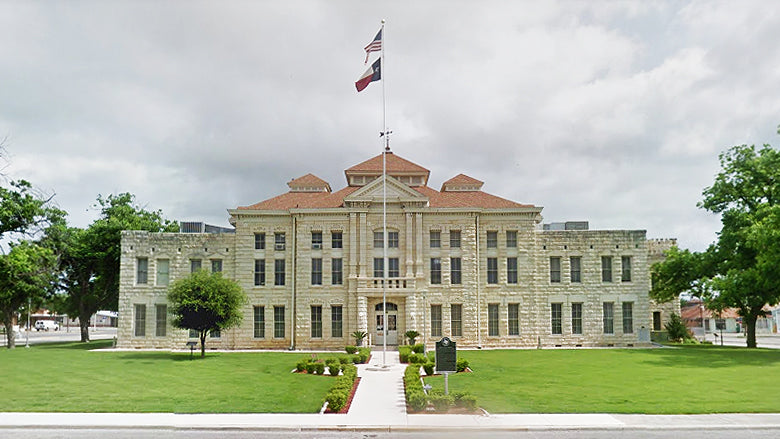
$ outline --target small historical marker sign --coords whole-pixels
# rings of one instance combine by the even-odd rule
[[[436,370],[439,372],[456,372],[456,364],[457,360],[456,347],[456,343],[445,336],[441,340],[436,342],[435,361],[436,359]]]

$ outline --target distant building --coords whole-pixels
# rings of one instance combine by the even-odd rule
[[[239,282],[249,297],[241,327],[210,335],[209,348],[337,349],[352,343],[351,332],[367,331],[372,343],[381,345],[386,324],[388,345],[404,343],[404,331],[417,330],[429,347],[444,335],[470,347],[636,346],[649,344],[655,316],[666,321],[668,310],[653,307],[648,296],[650,286],[649,265],[658,248],[671,245],[669,240],[648,241],[644,230],[590,230],[586,221],[542,225],[542,207],[511,201],[482,191],[483,182],[462,173],[446,181],[438,191],[428,186],[429,170],[391,153],[387,153],[387,284],[383,283],[382,154],[345,170],[347,185],[333,193],[329,184],[311,173],[288,182],[289,192],[257,203],[228,210],[234,229],[214,230],[203,224],[182,223],[182,233],[123,232],[119,308],[118,347],[182,348],[191,334],[171,327],[166,294],[169,282],[199,269],[218,271]],[[383,285],[387,294],[387,322],[383,314]]]

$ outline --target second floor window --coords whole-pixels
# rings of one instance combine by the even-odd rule
[[[332,242],[331,247],[334,249],[338,249],[343,248],[343,233],[339,231],[340,232],[332,232]]]
[[[430,280],[431,284],[441,284],[441,258],[431,258],[430,263]]]
[[[274,236],[274,250],[278,251],[282,251],[285,250],[286,246],[286,240],[285,233],[275,233]]]
[[[323,232],[313,232],[311,233],[312,245],[312,249],[322,249],[323,240],[322,233]]]
[[[487,248],[497,248],[497,231],[488,231],[487,234]]]
[[[441,232],[439,231],[430,231],[430,247],[433,248],[440,248],[441,246]]]

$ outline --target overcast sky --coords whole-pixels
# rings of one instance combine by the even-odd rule
[[[328,181],[335,191],[345,185],[343,170],[381,152],[381,82],[356,93],[354,83],[365,69],[363,50],[385,20],[387,116],[394,153],[430,169],[432,188],[461,172],[486,182],[482,190],[519,202],[543,206],[544,221],[589,220],[592,229],[646,229],[649,237],[677,237],[682,248],[703,249],[716,238],[720,218],[695,207],[719,168],[717,154],[735,144],[780,144],[780,4],[772,1],[683,2],[419,1],[276,1],[272,2],[98,1],[36,2],[0,0],[0,129],[9,157],[4,172],[11,178],[29,180],[69,212],[72,225],[87,226],[99,213],[90,207],[98,194],[132,192],[141,204],[177,220],[200,220],[227,226],[227,209],[255,203],[287,191],[286,181],[310,172]]]

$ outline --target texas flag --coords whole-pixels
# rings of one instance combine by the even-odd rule
[[[372,82],[377,81],[381,79],[381,58],[379,58],[370,66],[359,79],[355,84],[358,92],[363,90]]]

